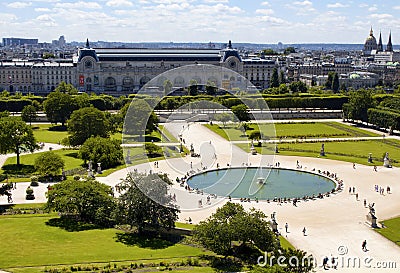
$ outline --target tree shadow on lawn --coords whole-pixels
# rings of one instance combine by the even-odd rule
[[[116,241],[124,244],[128,246],[136,246],[141,248],[160,249],[164,249],[172,246],[182,240],[182,237],[177,235],[169,235],[167,234],[157,235],[150,233],[140,234],[133,232],[120,232],[116,234]]]
[[[70,218],[66,217],[62,217],[58,218],[53,218],[46,221],[46,225],[63,229],[69,232],[76,232],[88,230],[99,229],[104,229],[104,228],[94,224],[82,222],[75,219]]]
[[[21,165],[13,164],[7,164],[9,165],[5,165],[1,168],[4,170],[4,174],[17,175],[24,175],[31,174],[35,172],[35,168],[33,165],[29,165],[19,164]]]

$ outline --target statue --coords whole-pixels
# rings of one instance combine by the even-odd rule
[[[100,161],[98,164],[97,162],[98,167],[97,168],[97,172],[98,174],[102,174],[101,163]]]
[[[373,163],[372,154],[373,153],[369,153],[368,159],[368,163]]]
[[[126,161],[126,164],[131,164],[131,162],[130,149],[128,149],[125,161]]]
[[[389,156],[388,154],[390,153],[386,152],[385,156],[383,162],[384,160],[383,166],[389,168],[391,167],[390,162]]]
[[[87,169],[88,173],[88,177],[94,177],[93,172],[92,165],[92,161],[90,160],[88,164],[88,171]]]
[[[322,143],[321,147],[320,156],[325,156],[324,145],[324,143]]]
[[[369,225],[373,228],[377,228],[377,218],[375,214],[375,212],[374,203],[368,205],[369,211],[369,212],[366,217]]]

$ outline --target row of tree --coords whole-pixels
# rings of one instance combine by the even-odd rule
[[[47,193],[47,199],[46,208],[50,210],[54,210],[64,215],[76,215],[80,221],[91,223],[106,227],[117,225],[129,225],[140,233],[147,228],[159,230],[162,228],[172,228],[177,219],[177,215],[179,211],[168,192],[168,186],[172,183],[166,175],[130,173],[125,180],[118,184],[113,191],[111,187],[91,179],[87,180],[67,180],[54,185]],[[152,191],[152,196],[146,195],[140,185],[144,185]],[[153,201],[156,197],[164,200],[163,204]],[[114,198],[114,191],[115,189],[120,193],[119,198]]]

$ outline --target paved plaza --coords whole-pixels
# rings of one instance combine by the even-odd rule
[[[187,157],[167,159],[159,162],[158,167],[151,163],[142,164],[115,172],[106,177],[97,177],[99,181],[109,185],[114,186],[127,176],[128,171],[135,169],[141,172],[151,172],[167,173],[173,181],[191,171],[198,172],[204,165],[208,169],[216,168],[218,163],[219,167],[234,166],[242,166],[244,162],[252,166],[264,166],[280,161],[280,167],[285,168],[295,169],[297,160],[304,169],[309,171],[313,169],[335,173],[344,181],[344,191],[321,199],[300,201],[296,207],[289,203],[282,203],[261,201],[257,203],[255,201],[240,203],[247,208],[254,207],[260,209],[268,216],[275,212],[279,231],[284,236],[296,247],[306,251],[316,257],[319,266],[316,271],[326,271],[321,268],[323,256],[338,256],[338,272],[398,272],[400,265],[400,248],[371,229],[366,223],[366,219],[369,209],[364,206],[364,199],[369,203],[375,203],[376,213],[378,221],[400,215],[400,195],[398,188],[400,169],[379,167],[375,172],[371,166],[356,165],[354,169],[352,163],[324,159],[289,156],[270,156],[252,155],[245,152],[200,124],[191,124],[175,122],[165,124],[166,129],[176,137],[181,134],[188,148],[192,144],[195,151],[201,154],[200,158]],[[211,205],[206,204],[207,195],[187,191],[176,182],[171,188],[171,193],[176,195],[177,203],[181,208],[180,221],[185,222],[189,218],[195,223],[205,219],[213,213],[217,207],[227,202],[227,198],[211,198]],[[46,202],[44,193],[47,185],[41,184],[35,191],[36,200],[32,201],[24,200],[25,190],[29,183],[17,183],[17,189],[13,191],[13,198],[15,203]],[[389,185],[393,193],[381,195],[373,189],[376,184],[385,188]],[[378,269],[382,262],[393,262],[397,263],[397,269]],[[354,187],[358,196],[358,201],[355,194],[348,193],[348,187]],[[361,244],[366,239],[368,252],[362,251]],[[0,203],[6,203],[6,197],[0,197]],[[198,200],[202,200],[203,207],[199,208]],[[307,237],[301,232],[305,226]],[[285,231],[285,223],[288,223],[288,232]]]

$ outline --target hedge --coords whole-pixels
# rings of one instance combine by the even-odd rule
[[[368,122],[377,126],[381,128],[390,128],[390,126],[393,130],[397,130],[400,129],[400,114],[398,113],[393,112],[374,108],[370,108],[369,110],[368,108]]]

